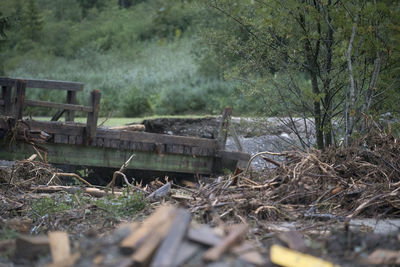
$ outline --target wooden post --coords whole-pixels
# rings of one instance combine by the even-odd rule
[[[92,111],[88,113],[86,129],[85,130],[85,143],[86,145],[90,145],[93,141],[96,136],[96,132],[98,117],[100,106],[101,93],[97,90],[93,90],[91,93],[90,98],[90,106],[92,107]]]
[[[229,126],[232,113],[232,109],[230,107],[226,107],[223,112],[218,133],[217,142],[217,149],[220,150],[225,150],[225,146],[226,144]]]
[[[67,91],[67,101],[66,99],[67,104],[76,104],[76,91],[69,91],[71,90]],[[68,110],[66,113],[66,121],[72,121],[73,123],[74,119],[75,111]]]
[[[8,85],[6,86],[2,86],[2,98],[4,102],[4,114],[7,115],[11,115],[12,111],[12,99],[11,95],[12,91],[12,86]]]
[[[18,80],[16,83],[16,91],[14,99],[14,107],[13,114],[15,119],[17,120],[22,119],[23,113],[25,96],[26,84],[24,80]]]

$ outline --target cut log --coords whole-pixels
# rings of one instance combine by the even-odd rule
[[[114,130],[129,131],[145,131],[145,126],[142,124],[135,124],[131,125],[127,125],[121,126],[110,127],[110,129]]]
[[[186,233],[191,220],[191,215],[189,211],[183,209],[179,209],[172,224],[172,227],[165,238],[157,252],[152,262],[151,267],[167,267],[174,266],[173,264],[177,255],[178,250],[183,239]]]
[[[246,224],[239,224],[241,225],[237,225],[233,226],[231,231],[228,236],[224,239],[217,245],[207,250],[203,257],[204,260],[209,261],[218,261],[221,256],[224,253],[230,248],[238,243],[244,237],[250,227]]]

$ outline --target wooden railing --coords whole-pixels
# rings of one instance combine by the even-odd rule
[[[89,106],[78,105],[76,99],[76,93],[83,90],[83,83],[61,81],[43,80],[20,79],[0,77],[0,85],[2,89],[0,104],[5,115],[13,117],[16,119],[22,119],[23,115],[24,107],[28,106],[54,108],[59,110],[52,118],[51,121],[56,121],[66,112],[66,121],[74,122],[75,111],[87,112],[87,122],[85,134],[86,143],[91,143],[96,134],[96,131],[101,94],[98,90],[93,90],[90,94]],[[33,88],[57,90],[63,90],[67,91],[66,99],[66,103],[58,103],[46,101],[34,100],[29,100],[25,99],[26,88]]]

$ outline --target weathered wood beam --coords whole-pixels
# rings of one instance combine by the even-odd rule
[[[222,115],[218,133],[217,141],[218,143],[218,150],[223,150],[225,149],[228,133],[230,121],[231,120],[232,110],[230,107],[226,107],[224,110]]]
[[[63,115],[66,110],[64,109],[60,110],[58,110],[53,116],[51,119],[51,121],[58,121],[62,115]]]
[[[47,80],[27,79],[23,79],[26,83],[26,87],[29,88],[51,89],[61,90],[78,91],[82,91],[84,86],[83,83],[76,82],[62,81]],[[5,86],[14,86],[16,83],[20,78],[12,78],[0,77],[0,85]]]
[[[3,105],[4,107],[4,114],[7,115],[11,115],[12,111],[12,86],[8,85],[6,86],[2,86],[2,103],[0,103],[0,105]]]
[[[24,80],[18,80],[16,86],[16,94],[15,94],[13,106],[14,110],[13,111],[15,120],[16,119],[22,119],[23,113],[25,96],[26,84]]]
[[[67,97],[66,102],[67,104],[71,104],[76,105],[77,102],[76,91],[68,90],[67,93]],[[75,112],[71,110],[70,110],[66,112],[66,116],[65,120],[69,122],[70,121],[74,121],[75,116]]]
[[[181,136],[175,136],[143,132],[125,131],[121,131],[104,128],[97,128],[96,138],[110,139],[135,142],[160,144],[179,145],[205,148],[216,151],[216,140],[210,139]],[[83,134],[83,129],[85,128],[85,124],[76,123],[74,124],[65,124],[61,122],[50,122],[30,120],[23,121],[33,130],[42,130],[50,134],[81,135]]]
[[[129,165],[128,169],[147,170],[201,174],[211,174],[213,170],[213,157],[206,157],[198,156],[194,157],[190,155],[168,154],[160,155],[151,152],[137,151],[120,150],[109,148],[102,148],[90,146],[85,146],[61,144],[40,144],[43,149],[43,154],[46,150],[48,163],[58,164],[100,167],[119,168],[134,152],[135,156]],[[0,144],[0,158],[7,160],[21,160],[29,157],[36,152],[31,145],[24,143],[19,143],[11,145],[8,142]]]
[[[93,141],[96,136],[97,130],[97,124],[100,107],[100,102],[101,94],[98,90],[94,90],[91,92],[90,99],[90,104],[92,108],[92,111],[88,113],[84,139],[85,140],[85,144],[92,144]]]
[[[90,112],[92,112],[92,107],[87,106],[70,104],[56,103],[47,101],[33,100],[25,100],[24,103],[25,106],[44,107],[54,108],[61,109],[77,111]]]

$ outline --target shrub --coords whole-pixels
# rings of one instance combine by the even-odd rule
[[[150,106],[149,94],[143,90],[138,89],[137,87],[133,87],[128,93],[126,97],[124,99],[122,109],[122,114],[127,117],[135,117],[147,114],[150,114],[152,111],[151,104]]]

